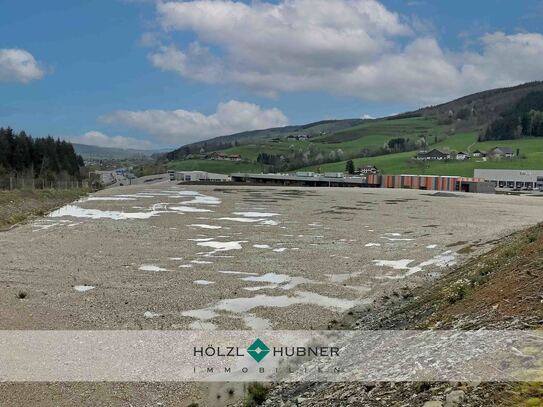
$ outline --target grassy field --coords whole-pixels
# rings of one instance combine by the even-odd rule
[[[472,151],[476,149],[487,150],[497,146],[509,146],[516,150],[520,149],[521,156],[526,158],[485,161],[474,159],[463,161],[431,162],[425,165],[413,159],[415,152],[409,152],[354,160],[356,166],[371,164],[376,165],[384,174],[409,174],[456,175],[469,177],[473,176],[474,169],[524,169],[543,170],[543,139],[529,139],[502,141],[494,141],[478,143],[476,133],[465,133],[452,136],[445,141],[431,147],[446,148],[457,151]],[[309,167],[303,170],[327,172],[328,171],[345,171],[346,160],[339,162]]]
[[[222,150],[225,154],[238,154],[245,160],[251,162],[238,163],[197,160],[173,161],[169,164],[169,169],[182,170],[203,170],[211,172],[226,173],[252,171],[260,172],[266,170],[265,166],[261,166],[255,163],[259,154],[265,152],[269,154],[289,156],[295,152],[312,150],[321,153],[326,157],[332,152],[340,150],[346,155],[351,156],[358,154],[364,149],[376,149],[382,147],[391,139],[401,137],[412,140],[416,140],[422,136],[426,136],[429,143],[433,144],[436,137],[443,140],[448,131],[448,126],[439,126],[435,120],[427,118],[408,118],[395,120],[376,120],[329,134],[315,135],[309,140],[301,140],[289,139],[285,136],[276,138],[256,139],[249,143],[244,143],[238,146]]]
[[[168,164],[168,170],[187,171],[205,171],[222,174],[229,174],[237,172],[262,172],[266,170],[265,166],[253,163],[241,162],[220,161],[204,160],[184,160],[180,161],[173,161]]]
[[[83,189],[72,189],[68,190],[26,190],[0,191],[0,230],[4,230],[13,225],[24,221],[35,216],[41,216],[56,208],[73,201],[87,194],[89,190]]]
[[[321,135],[314,137],[309,140],[295,140],[284,137],[277,139],[264,139],[223,150],[226,154],[239,154],[245,159],[254,161],[261,152],[277,155],[287,155],[295,151],[306,150],[312,147],[319,150],[324,154],[340,149],[346,154],[357,153],[366,148],[373,149],[381,147],[391,139],[401,137],[414,140],[422,136],[428,136],[428,140],[431,144],[436,136],[443,138],[448,130],[448,126],[439,126],[433,119],[421,118],[410,118],[394,120],[379,120],[373,121],[331,134]]]

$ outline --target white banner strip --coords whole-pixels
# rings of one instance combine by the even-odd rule
[[[430,381],[543,381],[543,332],[537,331],[253,331],[0,331],[0,382],[136,382],[277,381],[338,382],[361,381],[367,382]]]

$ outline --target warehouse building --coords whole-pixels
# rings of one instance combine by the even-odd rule
[[[543,179],[543,171],[539,170],[512,170],[490,169],[475,169],[474,174],[475,178],[481,178],[494,184],[496,188],[503,189],[530,190],[535,190],[540,188],[540,183]]]
[[[384,188],[412,189],[423,190],[480,193],[495,193],[495,188],[493,184],[480,178],[470,178],[455,176],[412,175],[368,175],[368,183],[374,185]]]
[[[227,175],[222,174],[218,174],[201,171],[186,171],[182,172],[174,171],[170,171],[170,180],[174,181],[191,182],[227,182],[231,181],[231,177]]]

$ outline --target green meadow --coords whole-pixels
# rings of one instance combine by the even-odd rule
[[[520,148],[520,157],[512,159],[493,160],[485,161],[475,158],[465,161],[454,161],[422,163],[414,160],[415,152],[409,152],[357,159],[353,160],[356,167],[368,164],[376,165],[384,174],[443,175],[456,175],[469,177],[473,176],[474,169],[526,169],[543,170],[543,138],[482,142],[477,142],[477,133],[465,133],[451,136],[446,140],[430,147],[435,148],[447,148],[452,151],[466,151],[470,152],[479,149],[485,151],[497,146],[506,146],[511,147],[515,150]],[[304,170],[325,172],[332,171],[345,171],[346,161],[342,161],[323,165],[304,168]]]

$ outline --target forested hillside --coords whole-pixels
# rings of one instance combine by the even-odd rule
[[[488,127],[485,133],[481,135],[480,141],[489,140],[507,140],[528,137],[543,137],[543,92],[532,92],[515,104],[513,108],[509,110],[499,118],[491,123]]]
[[[37,178],[49,181],[55,181],[59,179],[79,178],[81,169],[84,165],[82,158],[76,154],[71,143],[50,137],[34,139],[23,131],[16,133],[10,128],[0,128],[0,177],[10,176],[30,178]]]

